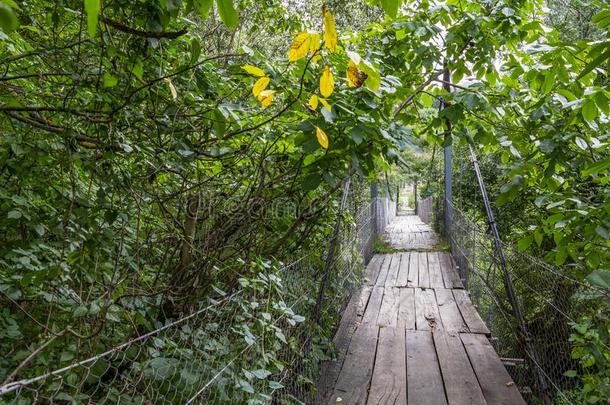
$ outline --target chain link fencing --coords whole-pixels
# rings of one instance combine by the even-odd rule
[[[473,303],[491,332],[491,342],[528,403],[574,404],[574,393],[582,389],[582,381],[569,375],[575,371],[581,375],[587,373],[571,355],[575,347],[570,335],[574,332],[573,326],[581,314],[586,313],[585,305],[602,307],[601,300],[608,299],[604,292],[594,286],[571,277],[572,271],[552,266],[540,259],[521,251],[511,244],[502,243],[508,271],[516,292],[518,304],[524,316],[526,333],[518,328],[492,235],[486,225],[477,221],[451,203],[447,204],[451,212],[451,231],[449,235],[445,233],[443,208],[440,199],[430,196],[418,201],[418,214],[423,221],[433,225],[447,238],[451,252],[465,287],[469,292]],[[532,350],[527,349],[526,339],[531,341]]]
[[[252,264],[234,289],[224,291],[215,287],[207,298],[201,299],[198,309],[175,319],[150,320],[148,329],[134,322],[131,334],[124,337],[123,343],[113,345],[108,341],[71,335],[69,330],[49,336],[44,344],[24,346],[18,367],[6,373],[7,377],[0,384],[0,404],[59,403],[85,403],[158,404],[199,403],[212,404],[235,403],[267,403],[290,404],[311,403],[315,401],[315,387],[322,362],[333,356],[332,337],[351,294],[360,284],[364,267],[373,255],[374,236],[395,213],[395,203],[386,198],[370,198],[368,184],[359,181],[344,189],[345,208],[337,220],[339,225],[336,237],[328,239],[320,249],[283,264],[279,262],[263,262]],[[61,361],[44,363],[32,360],[51,349],[56,351],[59,340],[64,345],[76,345],[76,356],[60,355]],[[321,304],[316,305],[316,293],[325,282]],[[335,250],[332,260],[327,261],[332,243]],[[128,313],[134,318],[139,316],[136,308]],[[326,280],[323,276],[325,271],[330,275]],[[15,353],[2,353],[9,357]]]

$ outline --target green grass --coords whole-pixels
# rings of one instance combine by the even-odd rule
[[[384,254],[400,252],[402,250],[394,248],[391,246],[381,238],[378,236],[376,236],[373,242],[373,247],[374,253],[379,254]]]

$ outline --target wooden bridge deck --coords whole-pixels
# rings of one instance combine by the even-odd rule
[[[339,359],[326,363],[318,388],[318,403],[340,404],[414,404],[419,405],[464,404],[525,404],[524,400],[488,340],[490,333],[471,302],[468,293],[464,290],[449,253],[434,251],[404,251],[399,253],[376,255],[368,265],[365,282],[360,292],[352,296],[334,340],[340,350]],[[414,232],[432,235],[425,244],[421,238],[418,242],[418,249],[432,249],[437,242],[432,230],[412,215],[398,217],[389,229],[388,241],[396,246],[413,239],[392,236]],[[417,227],[405,232],[401,224],[417,224]]]

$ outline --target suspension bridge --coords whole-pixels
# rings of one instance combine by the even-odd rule
[[[438,239],[429,225],[422,222],[412,210],[396,217],[386,230],[386,238],[397,253],[375,255],[367,267],[365,285],[348,306],[336,337],[336,342],[341,351],[338,359],[327,365],[319,391],[321,403],[372,404],[525,404],[520,392],[487,338],[492,335],[473,305],[457,272],[450,254],[437,248]]]
[[[336,196],[340,206],[334,231],[318,254],[292,258],[279,266],[277,273],[260,271],[237,287],[227,291],[215,287],[209,298],[177,318],[154,321],[147,328],[135,327],[131,335],[119,336],[112,342],[96,340],[96,335],[80,336],[70,329],[48,333],[44,342],[22,356],[19,364],[0,385],[0,404],[26,403],[92,403],[209,404],[242,403],[305,404],[333,403],[354,404],[402,403],[419,404],[570,404],[569,391],[578,384],[565,373],[579,366],[571,357],[570,329],[576,307],[572,297],[577,293],[599,298],[602,293],[590,285],[566,276],[565,272],[500,241],[492,217],[485,224],[471,218],[448,199],[415,198],[416,210],[409,210],[388,187],[383,195],[363,181],[347,181]],[[315,346],[321,322],[336,323],[332,336],[336,351]],[[75,344],[86,355],[53,357],[38,362],[53,346],[68,347]],[[374,254],[374,242],[379,236],[387,242],[387,253]],[[137,306],[137,298],[122,299],[124,307]],[[318,291],[316,300],[302,293],[306,289]],[[12,305],[28,313],[16,300],[7,297]],[[276,356],[269,362],[271,346]],[[401,201],[406,197],[404,184]]]

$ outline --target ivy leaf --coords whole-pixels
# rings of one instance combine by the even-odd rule
[[[334,89],[334,80],[333,75],[328,65],[326,65],[320,79],[320,93],[327,99],[332,93]]]
[[[216,0],[219,15],[224,24],[230,29],[236,28],[238,24],[238,13],[234,7],[233,0]]]
[[[323,6],[324,28],[324,42],[325,46],[331,53],[336,50],[337,42],[337,36],[335,22],[333,15],[327,10],[326,5]]]
[[[88,33],[91,38],[95,37],[97,26],[100,9],[100,0],[84,0],[84,7],[87,14],[87,23]]]

